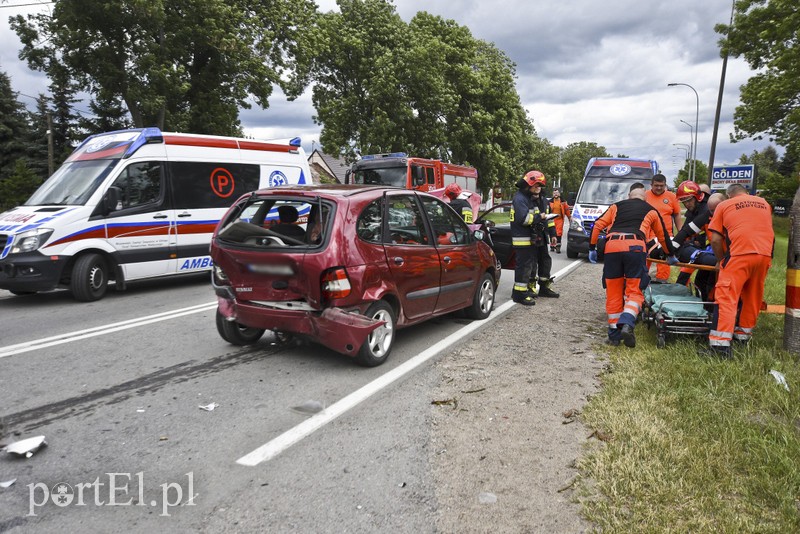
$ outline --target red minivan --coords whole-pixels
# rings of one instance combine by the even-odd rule
[[[228,342],[239,345],[254,343],[269,329],[281,339],[295,335],[353,357],[363,366],[379,366],[389,356],[395,337],[395,330],[440,315],[463,309],[471,319],[485,319],[491,314],[501,270],[493,251],[483,240],[482,230],[472,230],[444,201],[425,193],[384,186],[324,185],[275,187],[250,193],[239,199],[218,224],[211,243],[211,255],[214,262],[212,281],[219,303],[216,322],[219,333]]]

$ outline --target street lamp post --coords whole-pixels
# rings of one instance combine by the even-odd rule
[[[691,151],[691,146],[683,143],[673,143],[673,146],[677,147],[677,149],[684,150],[686,153],[685,161],[688,162],[690,157]]]
[[[688,84],[684,83],[676,83],[668,83],[668,87],[679,86],[685,86],[690,88],[695,93],[696,99],[696,118],[694,130],[694,145],[693,149],[694,151],[692,159],[692,169],[691,176],[695,176],[696,160],[697,138],[698,131],[699,115],[699,96],[697,92],[694,87]]]
[[[681,119],[680,122],[685,123],[690,129],[690,138],[689,153],[693,158],[694,154],[693,148],[694,146],[694,129],[691,124]],[[694,177],[692,173],[693,171],[693,166],[690,166],[690,168],[686,170],[689,174],[688,180],[694,181]]]

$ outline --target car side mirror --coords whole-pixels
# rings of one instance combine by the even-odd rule
[[[345,184],[349,184],[350,182],[351,173],[352,173],[351,169],[347,169],[345,173],[345,177],[344,182]]]
[[[416,186],[424,185],[426,183],[425,178],[425,172],[423,167],[414,166],[412,169],[412,176],[413,184]]]
[[[473,232],[473,236],[476,240],[481,241],[485,240],[484,239],[484,232],[481,230],[474,230]]]
[[[106,192],[103,198],[103,214],[107,215],[119,209],[118,206],[120,200],[121,194],[120,188],[115,186],[111,186]]]

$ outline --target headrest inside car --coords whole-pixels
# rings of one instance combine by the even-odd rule
[[[296,222],[299,216],[298,211],[294,206],[288,205],[285,205],[278,207],[279,220],[283,223],[292,223]]]

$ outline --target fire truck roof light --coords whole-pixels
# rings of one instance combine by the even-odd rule
[[[396,152],[394,153],[387,153],[367,155],[362,156],[361,160],[372,160],[382,158],[404,158],[408,157],[406,153],[400,152]]]

